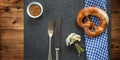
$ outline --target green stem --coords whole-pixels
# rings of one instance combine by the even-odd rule
[[[80,53],[84,52],[84,49],[80,47],[78,43],[76,43],[74,44],[80,56]]]

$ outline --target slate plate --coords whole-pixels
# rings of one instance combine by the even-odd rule
[[[48,54],[48,30],[47,32],[48,28],[48,22],[49,20],[53,20],[55,22],[58,17],[61,17],[62,19],[61,39],[60,44],[61,42],[60,48],[61,46],[60,55],[60,60],[86,60],[86,55],[85,51],[79,58],[78,55],[74,47],[67,47],[65,42],[66,38],[70,33],[74,32],[81,35],[82,37],[82,41],[80,43],[81,45],[85,45],[83,36],[84,32],[83,30],[79,28],[76,24],[76,18],[77,12],[83,8],[85,4],[84,5],[84,0],[25,0],[25,8],[24,6],[25,11],[24,14],[25,18],[24,25],[25,23],[24,29],[25,27],[24,32],[24,46],[25,44],[24,51],[25,49],[24,54],[25,52],[24,59],[27,60],[47,60]],[[44,11],[42,16],[36,19],[30,18],[27,14],[26,10],[27,6],[30,2],[33,2],[31,1],[36,1],[41,3],[43,5]],[[53,60],[55,60],[55,49],[54,42],[54,38],[53,36],[52,42],[52,46]],[[108,9],[109,16],[110,18],[110,13],[109,8],[110,10],[109,6]],[[110,23],[108,27],[109,31],[110,32]],[[108,7],[110,3],[108,3],[107,5]],[[84,47],[83,47],[84,49],[86,48]],[[109,1],[111,0],[107,0]],[[110,34],[109,32],[109,36]],[[110,39],[110,35],[109,37]],[[110,41],[109,42],[110,44]]]

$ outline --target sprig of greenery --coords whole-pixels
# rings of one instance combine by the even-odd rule
[[[80,47],[81,46],[77,43],[74,44],[77,50],[79,55],[84,52],[84,49]]]

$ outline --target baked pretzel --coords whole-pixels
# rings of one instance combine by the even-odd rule
[[[106,28],[108,24],[109,20],[107,13],[101,9],[96,7],[85,7],[87,8],[83,8],[81,11],[80,10],[77,16],[77,21],[76,19],[78,26],[79,26],[83,28],[88,36],[93,37],[100,35]],[[90,19],[90,15],[92,15],[98,18],[99,18],[100,22],[99,26],[96,26]],[[86,18],[86,22],[83,23],[84,18]],[[95,29],[92,31],[91,32],[91,27]]]

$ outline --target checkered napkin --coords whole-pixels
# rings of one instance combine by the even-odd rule
[[[102,34],[98,36],[93,38],[94,37],[90,37],[85,34],[84,37],[85,37],[85,41],[87,56],[87,60],[108,60],[108,39],[107,28]],[[106,0],[85,0],[85,7],[93,6],[103,9],[105,12],[106,10]],[[94,21],[94,24],[98,25],[100,22],[96,17],[92,16],[91,19],[93,23]]]

